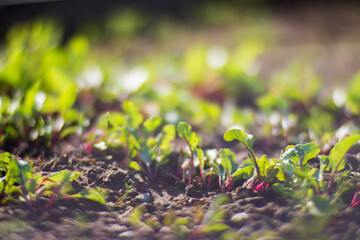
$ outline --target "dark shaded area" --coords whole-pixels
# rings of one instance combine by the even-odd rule
[[[176,0],[172,1],[164,0],[125,0],[121,1],[113,0],[105,0],[101,1],[91,0],[59,1],[35,0],[18,0],[14,1],[4,0],[0,2],[0,21],[1,25],[0,32],[0,40],[3,40],[5,34],[10,26],[15,23],[27,21],[36,17],[49,17],[57,19],[65,29],[65,39],[76,31],[78,27],[89,21],[96,21],[101,22],[107,14],[115,9],[118,9],[131,7],[147,13],[152,16],[156,17],[164,15],[172,17],[180,21],[194,17],[191,13],[201,8],[207,4],[225,4],[239,9],[263,7],[267,7],[276,12],[284,12],[296,10],[302,7],[310,5],[314,7],[318,7],[328,9],[335,7],[340,3],[337,1],[297,1],[271,0],[257,0],[253,1],[243,0],[235,0],[224,3],[216,0],[202,0],[198,1],[184,0]],[[360,2],[354,0],[352,4]]]
[[[0,36],[2,40],[9,27],[14,23],[27,21],[36,17],[49,17],[57,19],[62,25],[66,31],[65,34],[65,38],[75,32],[77,27],[87,21],[101,21],[108,12],[118,8],[120,9],[130,7],[149,12],[155,15],[166,13],[180,19],[184,16],[186,9],[193,6],[189,0],[174,1],[160,0],[155,1],[133,0],[120,1],[112,0],[105,0],[101,1],[91,0],[79,0],[75,1],[65,1],[43,2],[36,2],[24,4],[6,5],[0,7],[0,21],[2,26],[0,29]]]

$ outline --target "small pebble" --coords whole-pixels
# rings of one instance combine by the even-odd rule
[[[144,235],[154,233],[155,231],[149,226],[145,225],[138,229],[139,232]]]
[[[129,229],[125,226],[120,226],[122,225],[118,224],[114,223],[116,224],[111,224],[109,227],[109,229],[110,231],[119,233],[127,231]]]
[[[255,230],[253,227],[249,226],[245,226],[243,227],[238,231],[237,232],[237,233],[242,235],[244,236],[248,236],[254,232]]]
[[[148,203],[153,201],[153,196],[152,198],[151,194],[147,193],[144,193],[137,195],[135,198],[136,201],[141,202],[146,202]]]
[[[288,235],[295,231],[296,227],[295,225],[291,223],[288,223],[283,225],[279,228],[278,232],[282,235]]]
[[[283,240],[283,238],[276,236],[264,236],[262,237],[256,239],[258,240]]]
[[[232,216],[230,220],[232,223],[241,224],[249,218],[249,214],[248,214],[244,212],[240,212],[242,213],[238,213]]]
[[[164,226],[158,231],[163,234],[164,233],[170,233],[171,232],[171,228],[167,226]]]
[[[125,231],[127,232],[120,233],[118,236],[118,237],[123,238],[134,238],[136,235],[137,234],[133,231]]]

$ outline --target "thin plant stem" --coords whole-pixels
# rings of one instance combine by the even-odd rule
[[[355,193],[351,203],[351,205],[354,205],[359,193],[360,189],[360,188],[358,188]]]
[[[189,144],[188,142],[188,144],[190,151],[191,154],[190,161],[191,166],[190,171],[189,182],[188,184],[190,185],[192,181],[192,177],[194,169],[194,157],[193,152]]]
[[[252,151],[249,151],[251,150],[247,147],[246,147],[248,151],[253,159],[254,164],[257,174],[258,180],[260,181],[262,180],[261,175],[258,164],[257,163],[256,158]]]

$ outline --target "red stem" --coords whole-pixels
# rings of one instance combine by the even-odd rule
[[[351,203],[352,207],[354,205],[356,200],[358,196],[358,194],[360,190],[360,188],[358,188],[355,193]]]

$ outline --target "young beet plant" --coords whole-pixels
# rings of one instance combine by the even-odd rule
[[[136,157],[137,161],[129,161],[128,166],[138,171],[143,171],[152,181],[156,180],[156,177],[159,167],[163,165],[168,162],[169,158],[172,148],[171,143],[174,138],[176,134],[176,130],[174,126],[169,124],[164,126],[163,127],[160,133],[156,134],[156,130],[160,127],[162,120],[158,117],[154,117],[149,119],[144,122],[142,127],[134,136],[135,145],[137,146],[136,153]]]
[[[252,142],[253,136],[239,129],[229,129],[224,135],[224,140],[226,141],[230,141],[237,140],[241,142],[244,145],[248,152],[248,155],[251,160],[253,165],[254,165],[256,177],[254,176],[251,180],[251,187],[255,184],[259,184],[263,180],[261,174],[258,163],[257,162],[254,151],[253,152]]]
[[[199,140],[200,142],[199,138],[195,132],[193,132],[191,127],[188,123],[184,122],[180,122],[177,127],[178,135],[183,139],[184,139],[188,146],[190,151],[190,161],[184,166],[184,170],[183,181],[185,181],[185,176],[190,166],[189,175],[189,179],[188,184],[192,184],[192,178],[194,171],[194,166],[195,154],[197,154],[199,160],[200,168],[200,173],[201,179],[203,186],[205,186],[205,182],[203,170],[204,170],[204,154],[201,148],[198,148]]]
[[[42,176],[39,174],[33,174],[33,171],[28,162],[24,160],[15,158],[8,153],[0,154],[0,161],[1,171],[6,171],[6,175],[1,178],[0,185],[0,196],[1,204],[18,199],[23,202],[32,210],[35,208],[37,203],[42,199],[46,199],[45,207],[50,207],[54,205],[54,203],[61,199],[78,198],[85,198],[105,204],[105,192],[100,189],[85,189],[78,193],[76,193],[72,187],[72,181],[80,176],[80,173],[66,170],[52,173],[46,176]]]
[[[153,117],[144,121],[142,114],[133,102],[129,101],[124,101],[122,105],[123,112],[109,112],[99,117],[97,125],[90,131],[87,137],[88,142],[86,148],[90,154],[92,150],[92,146],[101,150],[105,150],[111,148],[123,149],[126,153],[126,159],[130,161],[126,164],[134,170],[143,172],[153,181],[155,181],[159,167],[168,162],[172,147],[171,144],[176,135],[176,130],[174,125],[169,124],[162,126],[162,120],[158,117]]]
[[[334,206],[341,206],[341,201],[338,201],[343,193],[351,188],[348,177],[349,171],[343,171],[341,175],[337,175],[338,172],[344,169],[346,161],[344,156],[351,147],[360,140],[360,135],[353,135],[341,139],[331,150],[329,156],[319,155],[320,149],[317,143],[313,143],[299,144],[295,146],[288,146],[280,158],[282,162],[281,166],[287,173],[291,177],[290,186],[292,189],[292,195],[300,197],[300,199],[306,199],[306,205],[311,213],[323,213],[328,210],[328,214],[333,213]],[[306,165],[309,160],[316,157],[320,160],[320,167],[316,168]],[[353,197],[352,206],[357,206],[360,202],[356,201],[359,189],[358,189]],[[328,180],[324,177],[324,172],[329,172],[330,176]],[[333,187],[334,183],[336,183],[336,188]]]
[[[238,175],[240,171],[237,171],[239,167],[238,164],[235,163],[234,158],[235,160],[235,155],[231,150],[227,149],[222,149],[221,148],[220,153],[221,164],[217,164],[212,162],[210,164],[215,174],[218,176],[219,186],[222,192],[223,192],[227,189],[231,189],[232,185],[232,179]],[[211,171],[210,174],[212,173]]]

